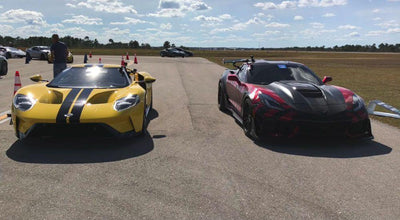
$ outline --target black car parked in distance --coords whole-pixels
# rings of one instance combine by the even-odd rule
[[[160,56],[163,57],[167,56],[168,57],[184,57],[193,56],[193,53],[189,51],[184,50],[180,48],[167,48],[169,49],[165,49],[161,51],[160,52]]]

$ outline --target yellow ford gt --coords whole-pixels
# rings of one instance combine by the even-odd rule
[[[146,133],[147,116],[152,106],[152,84],[156,80],[147,72],[137,72],[118,65],[87,64],[85,65],[75,65],[65,70],[50,82],[44,81],[40,75],[35,75],[30,79],[38,83],[21,88],[14,96],[12,107],[12,120],[16,136],[22,139],[33,133],[40,136],[46,136],[56,134],[66,135],[77,130],[89,134],[100,130],[108,134],[112,133],[118,136],[130,136],[136,134],[142,134]]]

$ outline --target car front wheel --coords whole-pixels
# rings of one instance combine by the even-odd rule
[[[243,109],[243,128],[245,135],[252,139],[253,140],[258,140],[259,138],[258,133],[256,129],[255,122],[255,120],[252,113],[252,105],[250,100],[248,99],[246,99]]]

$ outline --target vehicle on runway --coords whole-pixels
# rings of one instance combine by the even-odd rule
[[[128,69],[124,66],[96,64],[87,64],[85,65],[75,65],[65,70],[50,82],[44,81],[40,75],[31,76],[31,80],[39,83],[26,86],[17,91],[14,97],[11,111],[13,124],[16,136],[21,140],[30,135],[49,136],[60,134],[66,136],[77,131],[82,131],[85,135],[95,131],[106,134],[112,134],[123,137],[144,134],[146,130],[148,113],[152,107],[152,84],[156,80],[148,73]]]
[[[173,48],[175,49],[184,53],[185,53],[186,58],[187,57],[189,57],[193,56],[193,52],[186,50],[185,50],[181,48]]]
[[[29,54],[31,57],[32,58],[43,60],[48,60],[48,55],[50,52],[50,48],[47,46],[35,46],[26,50],[26,53],[30,53]]]
[[[7,59],[3,56],[0,55],[0,76],[2,76],[7,75],[8,69],[8,64]]]
[[[23,51],[17,48],[4,46],[1,46],[0,49],[1,53],[4,54],[4,55],[7,59],[12,58],[22,58],[26,56],[26,53]]]
[[[74,59],[71,51],[68,51],[67,62],[68,63],[73,63]],[[48,63],[53,63],[54,58],[51,52],[52,51],[49,51],[47,57]]]
[[[218,83],[218,101],[219,109],[223,111],[229,110],[232,114],[241,124],[246,135],[254,139],[258,139],[265,136],[274,137],[317,136],[344,136],[354,138],[373,138],[368,114],[363,99],[349,89],[325,84],[333,79],[327,76],[322,80],[307,67],[299,63],[287,61],[276,61],[256,60],[253,58],[228,61],[224,63],[231,63],[238,69],[226,69]],[[236,63],[243,63],[238,67]]]
[[[161,51],[160,52],[160,56],[163,57],[167,56],[168,57],[182,57],[182,58],[186,56],[185,52],[179,50],[175,48],[167,48],[169,49],[165,49]]]

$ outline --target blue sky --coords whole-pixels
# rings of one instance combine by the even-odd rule
[[[62,36],[69,35],[82,38],[88,35],[91,40],[97,38],[100,42],[105,43],[111,38],[115,41],[127,42],[131,40],[137,40],[141,43],[149,43],[153,46],[161,46],[166,39],[178,46],[207,47],[221,46],[232,47],[280,47],[303,46],[330,46],[347,44],[400,43],[400,0],[265,0],[221,0],[217,1],[205,0],[75,0],[6,0],[0,0],[0,35],[27,37],[32,36],[49,36],[53,33],[57,33]]]

